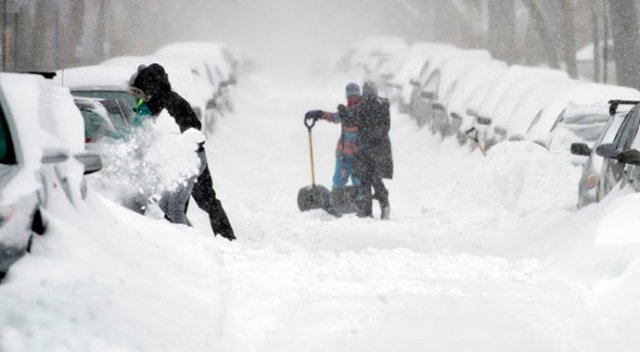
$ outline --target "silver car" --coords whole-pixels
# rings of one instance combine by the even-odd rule
[[[46,229],[46,210],[50,202],[62,199],[75,206],[87,194],[82,173],[90,173],[101,169],[101,159],[99,155],[72,146],[81,144],[82,140],[69,142],[59,137],[68,132],[63,130],[56,134],[63,127],[74,127],[81,131],[82,120],[79,113],[68,121],[56,121],[63,113],[52,111],[61,105],[61,111],[67,112],[69,107],[74,108],[69,91],[49,89],[42,77],[34,75],[1,73],[0,78],[0,280],[4,278],[10,266],[28,251],[34,234],[43,234]]]

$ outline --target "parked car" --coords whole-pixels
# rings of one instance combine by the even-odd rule
[[[46,210],[53,211],[63,203],[72,208],[86,197],[86,184],[82,175],[100,170],[102,165],[100,155],[85,151],[82,135],[82,118],[73,104],[69,91],[63,88],[49,86],[42,77],[35,75],[1,73],[0,78],[0,279],[5,276],[10,266],[29,250],[34,233],[41,234],[46,231]]]
[[[467,113],[467,108],[472,105],[475,99],[484,98],[484,95],[494,80],[507,70],[508,67],[506,63],[496,60],[489,60],[487,61],[481,61],[473,70],[469,70],[462,75],[459,79],[457,85],[445,107],[449,118],[450,134],[455,134],[460,144],[466,143],[467,137],[463,132],[472,126],[471,118]]]
[[[431,57],[439,53],[447,51],[459,51],[461,50],[451,45],[438,43],[417,42],[410,46],[405,56],[400,62],[396,68],[393,78],[389,81],[388,98],[392,101],[398,103],[399,110],[404,113],[408,113],[410,104],[412,88],[411,81],[412,78],[418,76],[424,64]]]
[[[409,113],[411,117],[415,119],[419,126],[423,126],[430,121],[432,116],[431,111],[434,96],[427,92],[434,91],[436,84],[439,84],[439,80],[431,78],[433,72],[444,63],[457,57],[469,57],[481,60],[488,60],[492,57],[486,50],[464,50],[462,51],[447,51],[439,53],[431,58],[426,62],[423,65],[418,76],[411,79],[412,90]]]
[[[529,79],[535,80],[548,79],[555,79],[559,80],[564,79],[569,79],[568,75],[564,71],[528,67],[524,66],[514,65],[510,67],[495,80],[492,83],[482,98],[476,99],[466,112],[475,119],[471,127],[475,127],[479,132],[482,139],[491,141],[493,134],[490,127],[492,123],[492,119],[499,105],[503,103],[503,99],[508,95],[512,88],[520,82]]]
[[[449,114],[447,112],[446,107],[458,86],[458,79],[468,72],[474,70],[482,64],[491,61],[491,59],[461,56],[450,59],[445,62],[433,71],[425,86],[422,96],[426,96],[432,98],[431,109],[431,129],[433,133],[440,133],[443,137],[450,136],[450,130],[455,129],[450,126]]]
[[[497,108],[492,119],[492,129],[489,130],[488,139],[493,138],[493,144],[498,143],[507,139],[516,140],[520,140],[524,139],[527,130],[539,115],[544,108],[553,101],[556,96],[561,95],[575,86],[582,84],[579,80],[561,79],[534,78],[528,77],[513,86],[503,99]]]
[[[608,112],[608,102],[613,99],[622,100],[640,100],[640,92],[636,89],[624,87],[609,85],[590,83],[583,83],[555,96],[552,102],[543,110],[538,118],[534,119],[526,132],[527,138],[533,140],[542,145],[549,148],[554,138],[553,129],[560,123],[559,119],[564,111],[568,109],[570,105],[572,109],[579,110],[581,105],[587,108],[598,105],[603,107],[600,114]],[[570,110],[567,114],[571,114]]]
[[[640,140],[638,134],[638,129],[640,125],[640,106],[637,102],[627,102],[613,101],[612,108],[612,112],[615,105],[628,103],[634,106],[625,116],[612,142],[608,143],[603,143],[596,147],[596,153],[600,156],[604,157],[600,181],[597,188],[597,200],[602,199],[630,173],[626,166],[636,164],[636,160],[634,156],[640,146]]]
[[[571,145],[571,153],[578,156],[584,156],[588,157],[583,166],[582,174],[578,184],[578,208],[600,201],[598,188],[602,183],[602,173],[604,158],[596,153],[598,145],[612,143],[622,123],[627,112],[618,112],[609,116],[607,122],[602,129],[598,138],[592,145],[587,142],[578,142]]]

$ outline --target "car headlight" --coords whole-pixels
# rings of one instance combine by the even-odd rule
[[[17,208],[13,205],[9,205],[5,206],[0,206],[0,227],[1,227],[6,223],[10,221],[15,217],[17,213]]]

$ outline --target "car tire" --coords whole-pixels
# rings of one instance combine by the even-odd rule
[[[46,231],[46,225],[41,212],[39,208],[34,214],[32,223],[31,228],[31,230],[35,233],[39,235],[43,235]]]

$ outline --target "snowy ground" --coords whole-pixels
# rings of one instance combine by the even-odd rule
[[[319,211],[300,213],[295,203],[298,189],[310,183],[307,135],[301,121],[305,111],[315,108],[330,110],[343,100],[344,78],[327,81],[283,81],[259,74],[241,82],[235,101],[236,114],[221,118],[207,144],[214,184],[240,240],[231,243],[210,235],[206,218],[197,210],[190,211],[197,228],[189,228],[134,214],[94,193],[81,209],[60,209],[52,214],[51,232],[35,241],[33,253],[16,264],[0,290],[0,351],[426,351],[634,351],[640,342],[634,328],[640,319],[640,306],[634,301],[640,291],[636,278],[640,275],[640,240],[634,239],[639,196],[616,194],[602,203],[576,212],[577,180],[581,172],[568,154],[553,154],[530,143],[504,143],[491,150],[487,158],[418,129],[406,115],[393,114],[391,136],[396,168],[395,179],[389,182],[392,220],[360,219],[350,214],[338,219]],[[321,121],[313,131],[317,179],[330,186],[339,127]]]

